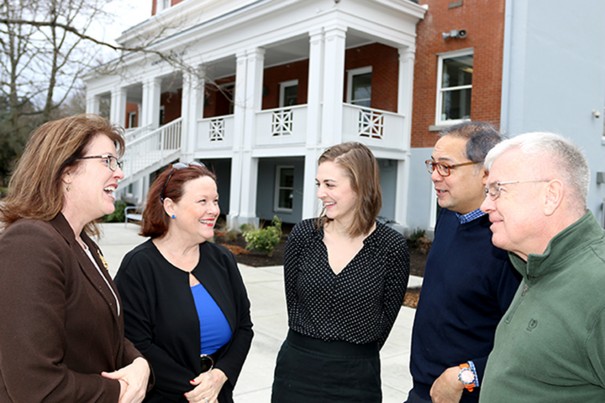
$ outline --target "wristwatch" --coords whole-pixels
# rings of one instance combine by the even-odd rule
[[[464,363],[459,365],[460,369],[458,376],[459,380],[469,392],[473,392],[475,385],[476,387],[476,382],[475,375],[468,363]]]

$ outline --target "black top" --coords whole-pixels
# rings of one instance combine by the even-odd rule
[[[285,284],[290,328],[302,334],[326,341],[344,341],[357,344],[377,342],[381,348],[387,338],[402,304],[409,276],[409,254],[404,237],[393,229],[377,222],[375,231],[365,239],[363,247],[339,274],[335,274],[329,265],[327,250],[323,240],[324,231],[316,227],[314,218],[303,221],[295,226],[288,238],[285,253]]]
[[[189,381],[201,373],[200,358],[200,333],[199,320],[189,282],[189,275],[168,262],[149,239],[127,254],[123,260],[115,279],[123,301],[126,335],[149,361],[156,377],[155,388],[146,396],[146,401],[186,401],[182,394],[193,389]],[[223,247],[205,241],[200,246],[200,261],[192,272],[196,279],[205,287],[221,309],[228,321],[232,331],[232,340],[220,350],[215,366],[226,374],[228,378],[219,396],[221,402],[231,401],[233,388],[249,350],[253,334],[250,316],[250,305],[243,282],[233,255]]]

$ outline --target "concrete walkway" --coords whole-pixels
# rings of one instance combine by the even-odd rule
[[[276,355],[287,332],[287,318],[281,266],[258,268],[240,265],[240,269],[251,301],[251,312],[255,335],[252,346],[234,392],[234,398],[237,403],[269,403]],[[407,392],[411,387],[411,378],[408,367],[411,331],[415,309],[402,307],[390,336],[381,352],[384,403],[401,403],[407,396]],[[137,224],[101,224],[103,235],[98,242],[109,264],[112,275],[116,272],[124,255],[135,246],[145,240],[136,234],[139,228]],[[421,279],[410,278],[410,287],[420,285]]]

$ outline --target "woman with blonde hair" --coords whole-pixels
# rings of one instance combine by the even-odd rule
[[[122,304],[108,271],[107,262],[90,236],[98,233],[94,221],[114,211],[115,192],[123,175],[120,158],[124,150],[124,141],[119,130],[97,115],[78,115],[49,122],[39,127],[32,135],[10,181],[8,195],[0,205],[0,221],[6,226],[0,237],[0,368],[0,401],[55,402],[141,402],[144,396],[150,375],[149,364],[124,336]]]

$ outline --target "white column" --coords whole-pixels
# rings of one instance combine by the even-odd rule
[[[245,101],[246,97],[245,90],[246,69],[247,65],[245,52],[238,52],[236,56],[236,73],[234,95],[234,129],[233,152],[231,172],[229,213],[227,217],[227,224],[230,229],[239,229],[238,220],[240,213],[240,202],[242,194],[242,178],[241,174],[243,161],[243,151],[245,127]]]
[[[187,74],[188,87],[188,94],[185,98],[185,89],[183,89],[183,113],[187,110],[187,118],[183,115],[183,128],[186,128],[186,136],[182,136],[182,150],[183,160],[188,161],[192,160],[195,152],[198,129],[198,120],[202,118],[204,105],[205,69],[201,67],[192,72]],[[189,106],[185,109],[185,103]]]
[[[398,106],[398,113],[404,115],[404,147],[406,151],[403,156],[402,160],[398,161],[396,186],[395,221],[407,228],[407,216],[409,189],[411,132],[411,127],[413,96],[413,78],[415,54],[415,49],[411,47],[399,48]]]
[[[252,151],[254,142],[256,123],[256,113],[261,110],[264,59],[265,49],[255,48],[247,51],[246,56],[246,73],[245,84],[246,88],[245,107],[245,126],[246,130],[244,134],[242,154],[242,170],[241,175],[242,179],[240,207],[240,224],[245,223],[257,224],[258,220],[256,213],[256,201],[258,182],[258,159],[252,157]]]
[[[344,71],[346,28],[347,27],[336,25],[325,28],[325,39],[323,63],[323,69],[324,73],[323,82],[322,128],[321,135],[323,146],[329,146],[342,141],[342,121],[343,101],[344,79],[345,75]]]
[[[127,93],[126,88],[118,87],[111,90],[110,122],[111,122],[120,126],[124,127],[126,122],[125,121],[126,111]]]
[[[162,79],[158,77],[155,77],[148,80],[143,83],[143,107],[142,126],[152,125],[153,129],[159,127],[159,114],[160,108],[161,86]]]
[[[192,152],[189,152],[189,144],[192,143],[192,138],[193,133],[190,132],[191,128],[189,123],[192,118],[192,109],[191,102],[192,92],[191,88],[192,74],[187,71],[182,72],[181,115],[182,122],[181,127],[181,155],[180,160],[188,162],[192,160]]]
[[[86,102],[86,113],[97,114],[101,113],[100,112],[100,97],[97,95],[88,95],[87,93]]]
[[[398,86],[398,99],[397,112],[405,117],[404,122],[404,145],[408,150],[411,146],[411,124],[412,116],[413,94],[414,71],[415,53],[415,49],[410,47],[399,49],[399,63]]]
[[[311,218],[317,216],[319,212],[319,204],[316,197],[315,184],[315,179],[317,168],[317,159],[320,154],[322,149],[321,140],[321,125],[323,85],[324,45],[324,37],[322,28],[310,32],[309,68],[308,85],[307,120],[307,132],[303,184],[302,219]]]

